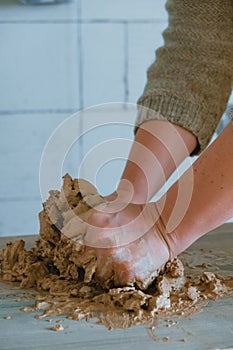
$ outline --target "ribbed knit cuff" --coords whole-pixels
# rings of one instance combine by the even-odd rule
[[[197,138],[199,145],[191,155],[197,155],[206,148],[217,126],[219,120],[218,113],[209,111],[207,111],[205,106],[196,104],[185,99],[181,99],[176,96],[155,94],[141,97],[138,102],[138,114],[136,120],[136,129],[144,122],[150,120],[164,120],[180,126],[192,132]],[[210,117],[210,114],[213,114],[211,118],[208,118],[208,127],[205,126],[206,116]]]

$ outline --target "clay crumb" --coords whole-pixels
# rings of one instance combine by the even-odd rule
[[[20,311],[24,312],[28,312],[35,311],[35,307],[31,306],[27,306],[20,308]]]
[[[64,329],[64,328],[61,324],[57,324],[52,327],[48,329],[50,330],[53,331],[63,331]]]
[[[166,325],[167,328],[170,328],[178,324],[178,322],[173,320],[167,320],[168,323]]]
[[[10,316],[5,316],[4,319],[7,320],[11,320],[13,318]]]
[[[187,342],[187,339],[183,338],[179,340],[181,341],[179,342],[185,342],[183,343]]]
[[[188,298],[195,302],[197,302],[200,296],[200,292],[196,289],[198,288],[194,286],[190,286],[187,291],[187,294]]]

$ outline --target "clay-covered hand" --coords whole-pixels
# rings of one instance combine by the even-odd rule
[[[120,286],[131,285],[135,283],[142,289],[146,289],[151,282],[157,275],[159,270],[169,259],[173,258],[169,235],[167,235],[160,219],[155,203],[139,204],[125,203],[116,200],[112,202],[105,202],[90,210],[83,215],[81,215],[85,229],[84,244],[91,249],[96,250],[97,260],[96,279],[106,286]]]

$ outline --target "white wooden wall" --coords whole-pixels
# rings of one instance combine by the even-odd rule
[[[142,92],[146,79],[146,70],[154,59],[154,50],[163,44],[161,33],[167,26],[167,15],[165,9],[165,0],[81,0],[59,5],[24,6],[13,0],[1,0],[0,5],[0,144],[1,149],[0,160],[0,236],[38,233],[38,221],[37,214],[41,208],[41,200],[39,188],[39,169],[41,156],[46,143],[54,129],[74,112],[98,104],[113,102],[135,103]],[[77,173],[79,156],[74,154],[64,167],[64,172],[69,171],[74,177]],[[123,164],[108,169],[110,179],[115,179]],[[79,151],[82,155],[88,150],[88,137],[79,144]]]

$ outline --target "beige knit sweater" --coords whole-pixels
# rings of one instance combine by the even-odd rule
[[[156,50],[156,60],[148,70],[148,79],[143,94],[138,101],[139,111],[136,123],[137,127],[146,120],[155,119],[166,119],[189,130],[196,135],[199,142],[199,147],[196,153],[203,150],[209,142],[218,124],[227,104],[233,84],[233,0],[168,0],[166,6],[169,16],[169,27],[163,32],[164,46]],[[144,108],[139,106],[149,107]]]

